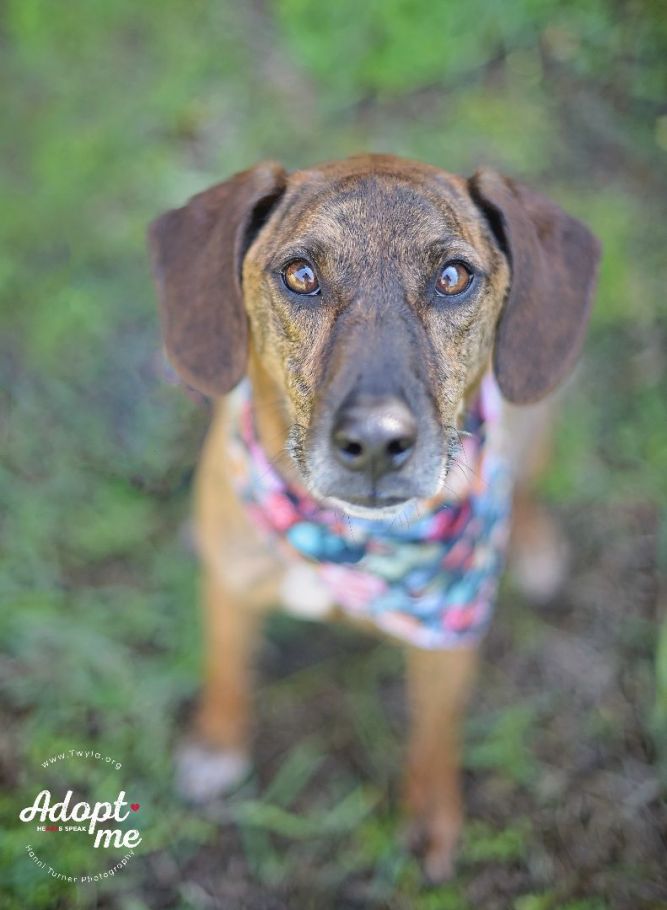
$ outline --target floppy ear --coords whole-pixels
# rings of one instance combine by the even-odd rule
[[[157,288],[163,335],[168,355],[183,380],[197,390],[212,396],[224,394],[232,389],[244,375],[247,361],[248,329],[241,288],[241,272],[244,255],[273,205],[284,191],[287,175],[279,165],[268,161],[241,173],[193,197],[184,207],[169,211],[157,218],[149,227],[149,242],[153,273]]]
[[[591,309],[601,245],[584,224],[568,215],[550,200],[490,170],[480,170],[468,181],[472,198],[485,214],[500,246],[509,259],[511,271],[511,286],[497,325],[494,353],[494,372],[503,395],[510,403],[525,404],[537,401],[558,385],[572,369],[581,350]]]

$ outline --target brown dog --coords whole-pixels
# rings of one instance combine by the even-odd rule
[[[411,504],[437,497],[444,488],[452,452],[451,441],[490,364],[506,404],[503,413],[517,480],[517,544],[547,542],[552,531],[530,499],[530,486],[544,454],[548,405],[517,408],[545,399],[571,371],[583,343],[600,249],[589,231],[547,199],[493,172],[481,170],[468,180],[425,165],[388,156],[368,155],[288,174],[279,165],[263,163],[208,190],[153,222],[150,239],[167,351],[185,383],[218,400],[198,473],[196,497],[199,544],[204,573],[206,678],[194,737],[180,755],[180,786],[187,796],[203,800],[232,786],[246,768],[249,730],[249,667],[261,609],[278,602],[285,566],[277,550],[249,519],[230,479],[231,416],[223,396],[249,375],[259,442],[288,483],[307,489],[310,495],[353,516],[390,520]],[[407,802],[425,852],[425,870],[435,880],[449,875],[462,817],[458,775],[459,723],[475,673],[475,647],[435,650],[407,647],[408,688],[412,717],[406,785]]]

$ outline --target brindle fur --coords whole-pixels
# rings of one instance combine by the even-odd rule
[[[397,395],[406,401],[419,422],[416,448],[406,467],[377,482],[382,492],[414,501],[435,494],[445,486],[452,439],[466,404],[492,360],[505,398],[518,403],[542,399],[572,366],[582,342],[594,282],[598,248],[591,234],[549,201],[489,171],[466,180],[430,166],[388,156],[360,156],[287,175],[278,165],[261,165],[199,195],[186,207],[160,217],[151,228],[151,244],[168,352],[187,383],[218,399],[196,482],[197,524],[203,569],[207,659],[204,690],[194,736],[181,755],[181,786],[191,797],[205,798],[229,785],[240,764],[228,759],[247,754],[249,730],[249,666],[257,633],[256,609],[274,604],[283,568],[248,520],[231,487],[226,466],[229,425],[223,397],[247,370],[252,380],[259,435],[266,450],[286,477],[304,483],[315,495],[348,509],[366,481],[335,465],[328,448],[333,418],[350,395]],[[406,775],[406,796],[429,875],[436,880],[449,876],[461,821],[458,762],[459,723],[474,676],[475,650],[424,652],[408,647],[408,684],[413,719]],[[539,550],[538,513],[528,492],[536,471],[526,420],[547,436],[549,403],[520,411],[508,406],[506,420],[523,423],[513,450],[521,502],[520,518]],[[472,264],[479,275],[471,295],[461,302],[434,299],[432,283],[444,260],[460,257]],[[322,286],[322,296],[297,298],[285,291],[280,270],[296,256],[313,262]]]
[[[448,177],[435,168],[410,163],[398,168],[394,158],[373,156],[292,174],[286,191],[246,255],[242,270],[256,370],[263,369],[278,381],[279,395],[288,425],[288,447],[304,479],[317,496],[341,498],[342,474],[328,457],[326,444],[333,414],[351,391],[404,395],[421,420],[417,449],[407,472],[386,479],[387,493],[401,493],[400,485],[411,487],[412,497],[423,498],[437,493],[445,480],[448,435],[456,424],[468,394],[476,384],[490,357],[495,327],[509,282],[509,266],[461,178]],[[462,304],[433,306],[430,299],[433,278],[444,257],[463,256],[486,276],[479,292]],[[304,298],[301,304],[286,294],[278,276],[282,265],[301,254],[314,261],[324,291],[321,299]]]

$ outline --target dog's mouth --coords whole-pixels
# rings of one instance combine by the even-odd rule
[[[405,513],[416,500],[410,497],[385,496],[369,495],[370,496],[340,498],[335,496],[324,497],[323,503],[328,506],[339,510],[352,517],[374,520],[391,520]]]
[[[409,500],[405,497],[393,496],[383,496],[375,494],[358,497],[352,497],[346,500],[348,504],[354,507],[360,507],[368,509],[377,509],[390,508],[402,505]]]
[[[325,507],[337,510],[353,518],[362,518],[372,521],[390,521],[394,519],[411,515],[418,498],[410,496],[383,496],[379,495],[353,496],[345,494],[340,496],[330,495],[317,497]]]

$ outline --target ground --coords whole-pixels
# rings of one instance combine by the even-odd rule
[[[0,80],[6,96],[2,124],[3,217],[0,221],[0,604],[0,858],[0,903],[9,910],[273,908],[407,908],[419,910],[656,910],[667,907],[667,632],[656,585],[666,554],[667,403],[665,399],[667,152],[667,24],[657,2],[581,3],[524,0],[500,9],[482,0],[465,6],[419,0],[320,6],[309,0],[240,4],[167,0],[159,5],[75,0],[54,12],[35,0],[7,0],[0,35]],[[563,595],[541,609],[524,602],[506,578],[467,726],[464,779],[469,816],[456,881],[429,890],[403,844],[398,786],[405,718],[400,650],[347,629],[271,618],[258,668],[255,770],[234,797],[196,813],[179,802],[172,789],[172,752],[187,726],[199,682],[200,642],[189,512],[190,480],[208,416],[170,383],[162,358],[144,249],[144,226],[157,212],[257,159],[273,157],[292,167],[365,149],[411,155],[465,174],[486,163],[521,177],[587,221],[604,242],[600,290],[583,362],[566,392],[554,461],[541,490],[572,543],[572,569]],[[72,785],[71,770],[40,763],[69,748],[94,749],[121,760],[123,786],[140,804],[143,844],[126,868],[111,879],[79,887],[50,878],[27,858],[19,811],[33,800],[39,781],[58,791]],[[59,862],[83,872],[91,852],[74,835],[53,848]],[[74,787],[90,799],[110,782],[82,771]]]

